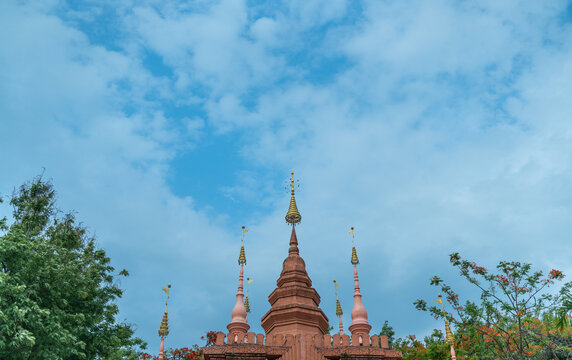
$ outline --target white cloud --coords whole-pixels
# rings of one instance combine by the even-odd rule
[[[151,77],[142,67],[138,59],[91,44],[84,34],[63,24],[57,17],[39,12],[32,8],[7,4],[2,10],[2,22],[10,31],[4,32],[0,40],[4,49],[0,58],[2,77],[0,108],[4,119],[0,124],[0,142],[5,159],[1,187],[1,194],[8,195],[13,187],[31,178],[46,168],[45,178],[53,178],[62,210],[75,209],[79,217],[97,236],[100,246],[106,249],[118,268],[127,267],[132,276],[122,282],[127,292],[121,304],[122,315],[130,322],[138,325],[138,334],[148,340],[154,339],[156,321],[160,316],[161,295],[148,289],[159,289],[168,281],[172,281],[181,298],[190,297],[199,281],[212,283],[215,290],[200,290],[210,294],[220,291],[219,271],[215,268],[207,273],[201,271],[202,259],[217,257],[226,251],[208,246],[210,240],[223,246],[229,238],[215,218],[208,218],[194,208],[192,199],[175,197],[165,183],[169,161],[181,143],[182,137],[203,127],[198,120],[184,121],[188,126],[181,133],[155,105],[144,98],[147,92],[162,84]],[[194,294],[191,307],[202,308],[207,302]],[[122,110],[125,105],[137,105],[136,110],[128,115]],[[181,330],[187,325],[175,321],[173,327]],[[198,339],[203,331],[196,327],[193,337]],[[157,308],[158,317],[151,316]]]
[[[281,70],[281,61],[268,53],[263,46],[246,38],[248,30],[247,10],[244,1],[222,1],[207,8],[203,13],[181,13],[168,7],[161,10],[156,10],[150,7],[139,7],[133,10],[133,17],[129,20],[144,45],[164,58],[167,65],[173,67],[177,76],[177,89],[186,90],[191,86],[204,85],[216,95],[229,91],[243,91],[278,75]]]
[[[242,212],[240,221],[251,225],[247,243],[250,275],[256,280],[251,299],[255,306],[250,318],[253,328],[261,332],[258,321],[269,306],[265,300],[280,272],[280,261],[285,257],[290,230],[282,223],[289,197],[275,189],[276,173],[294,168],[302,180],[303,191],[296,197],[304,220],[298,231],[301,251],[327,314],[334,314],[332,278],[343,282],[342,304],[348,315],[351,308],[351,275],[347,227],[356,226],[362,292],[376,331],[388,317],[401,335],[422,331],[433,323],[422,314],[414,314],[410,302],[431,292],[423,286],[434,272],[457,278],[447,266],[447,254],[456,250],[491,267],[499,259],[520,259],[544,267],[568,267],[570,200],[570,102],[572,69],[569,26],[554,21],[561,9],[552,5],[493,1],[478,6],[448,2],[365,3],[362,16],[350,21],[347,2],[312,3],[292,2],[274,9],[249,9],[245,1],[219,1],[186,6],[157,3],[143,4],[126,13],[123,52],[91,44],[86,35],[43,10],[3,4],[1,20],[11,31],[2,33],[0,109],[9,122],[0,122],[2,149],[11,155],[4,160],[3,192],[47,167],[66,208],[76,209],[98,236],[116,264],[126,263],[133,276],[123,282],[127,292],[123,310],[129,321],[139,324],[141,336],[153,341],[162,309],[159,289],[166,281],[173,281],[173,345],[187,346],[208,329],[224,329],[235,298],[237,235],[227,233],[228,216],[217,209],[207,215],[193,199],[177,197],[165,183],[175,155],[207,137],[224,132],[237,137],[236,149],[251,167],[229,175],[237,180],[220,190],[235,201],[248,199],[269,211]],[[289,57],[309,53],[314,60],[341,57],[345,66],[320,69],[330,78],[324,83],[313,82],[309,65]],[[158,54],[175,75],[156,79],[140,63],[145,51]],[[205,113],[183,115],[177,120],[167,115],[171,105],[194,105]],[[189,165],[193,177],[204,175]]]

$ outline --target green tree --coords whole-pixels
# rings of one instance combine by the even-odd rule
[[[383,325],[381,331],[379,335],[381,336],[384,335],[388,337],[388,343],[389,347],[393,347],[395,339],[394,336],[395,336],[395,332],[392,326],[390,326],[387,320],[386,320]]]
[[[395,348],[403,353],[403,360],[445,360],[450,359],[450,352],[449,347],[446,343],[442,332],[438,330],[434,330],[430,336],[426,336],[423,341],[418,341],[414,335],[410,335],[403,339],[399,338],[395,340]],[[463,357],[458,357],[459,360],[466,359]]]
[[[428,311],[436,318],[446,317],[448,321],[455,325],[458,354],[466,358],[485,359],[496,359],[500,357],[504,359],[572,359],[572,330],[568,313],[570,308],[570,292],[572,282],[566,283],[557,291],[547,289],[559,281],[563,281],[564,275],[561,271],[553,269],[545,275],[542,271],[534,271],[530,264],[502,261],[497,265],[495,273],[473,262],[462,259],[458,253],[452,253],[449,260],[459,271],[462,276],[481,291],[480,304],[469,301],[462,305],[457,294],[439,276],[433,276],[430,284],[441,288],[454,312],[445,312],[438,306],[430,306],[423,300],[417,300],[414,304],[418,310]]]
[[[75,218],[71,212],[62,216],[55,206],[55,192],[52,185],[38,177],[32,182],[22,185],[12,196],[10,203],[13,208],[13,221],[10,225],[6,219],[0,220],[0,280],[0,359],[137,359],[140,353],[139,348],[145,348],[145,343],[134,335],[131,325],[117,322],[118,306],[114,303],[123,293],[114,280],[114,270],[104,250],[96,248],[95,240]],[[121,270],[118,275],[127,276],[127,270]]]

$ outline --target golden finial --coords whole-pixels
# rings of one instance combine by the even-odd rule
[[[442,300],[442,296],[440,293],[439,296],[438,294],[439,300],[434,300],[442,305],[443,314],[445,322],[446,342],[450,345],[454,345],[455,339],[455,338],[450,328],[450,326],[446,316],[444,304]]]
[[[355,246],[354,228],[352,225],[350,232],[349,230],[349,234],[351,234],[352,238],[352,251],[351,262],[354,266],[355,265],[359,264],[359,260],[357,254],[357,252]]]
[[[247,276],[246,290],[246,294],[244,302],[244,306],[246,310],[247,313],[251,312],[250,311],[249,299],[248,292],[249,284],[254,280],[252,280],[248,277]]]
[[[170,298],[169,291],[170,293],[171,284],[168,284],[167,288],[163,287],[162,290],[167,294],[166,307],[162,319],[158,333],[161,338],[165,337],[169,334],[168,323],[168,311],[167,311],[169,296]]]
[[[446,318],[445,319],[446,337],[446,342],[450,345],[454,345],[455,339],[455,338],[451,330],[448,322]]]
[[[242,233],[241,244],[241,248],[238,260],[238,264],[241,265],[246,265],[246,259],[244,245],[244,234],[249,231],[244,227],[246,226],[242,226]]]
[[[336,298],[336,316],[340,316],[344,314],[343,313],[340,302],[339,301],[337,293],[337,286],[341,283],[337,283],[335,279],[334,281],[335,290]]]
[[[291,185],[291,199],[289,208],[287,213],[285,217],[286,222],[291,224],[294,226],[296,224],[301,222],[301,216],[297,208],[296,201],[295,201],[294,178],[294,173],[292,170],[290,179]]]

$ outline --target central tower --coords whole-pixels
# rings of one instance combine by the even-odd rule
[[[298,244],[295,227],[302,220],[296,204],[293,172],[291,172],[291,197],[289,209],[285,217],[287,223],[291,224],[292,230],[289,245],[288,255],[284,261],[282,271],[277,281],[277,288],[269,295],[268,299],[272,308],[262,317],[261,324],[265,331],[267,337],[275,335],[325,335],[329,325],[328,318],[319,307],[320,297],[314,288],[305,268],[305,262],[299,254]]]

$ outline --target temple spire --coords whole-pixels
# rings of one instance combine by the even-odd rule
[[[305,262],[299,253],[298,244],[295,227],[301,220],[301,216],[296,206],[294,173],[292,171],[290,180],[291,196],[290,206],[285,217],[286,222],[292,225],[288,255],[282,263],[282,271],[276,283],[277,286],[268,298],[271,308],[261,319],[261,324],[265,331],[267,339],[271,339],[276,335],[308,335],[309,339],[316,335],[321,336],[327,333],[329,325],[328,318],[319,307],[320,297],[312,286],[312,282],[306,270]],[[298,359],[297,356],[291,359]]]
[[[165,311],[163,315],[162,319],[158,333],[161,339],[160,347],[159,352],[159,360],[163,360],[164,350],[164,338],[169,335],[168,320],[168,306],[169,294],[171,286],[172,285],[168,284],[167,288],[162,288],[165,292],[167,295]]]
[[[249,313],[250,312],[250,308],[248,292],[249,284],[254,280],[252,280],[248,277],[247,276],[246,291],[246,296],[244,300],[244,305],[247,313]]]
[[[293,226],[292,229],[291,236],[289,244],[290,245],[289,250],[289,255],[297,255],[299,254],[298,243],[296,234],[295,230],[295,226]]]
[[[229,333],[228,342],[230,343],[238,341],[239,335],[244,335],[250,327],[247,322],[247,312],[244,303],[243,281],[244,273],[244,266],[246,263],[246,258],[244,248],[244,234],[249,231],[243,226],[242,231],[241,248],[238,261],[240,268],[238,288],[236,298],[236,302],[231,314],[231,321],[227,326]]]
[[[351,262],[354,267],[354,305],[351,313],[352,323],[349,328],[350,332],[357,337],[360,345],[362,344],[363,338],[369,338],[369,331],[371,330],[371,326],[368,322],[367,312],[362,302],[362,296],[360,292],[359,281],[357,269],[357,265],[359,262],[355,246],[354,228],[353,226],[349,232],[352,236],[352,251]]]
[[[359,260],[357,254],[357,252],[355,246],[355,239],[353,229],[354,231],[354,227],[351,227],[351,229],[349,232],[352,236],[352,247],[351,264],[355,265],[359,264]]]
[[[334,281],[336,300],[336,316],[338,316],[339,320],[339,328],[340,336],[343,335],[343,325],[341,315],[342,317],[343,313],[340,302],[338,298],[337,290],[337,286],[341,283],[337,283],[335,279]]]
[[[449,323],[447,319],[444,304],[442,300],[442,295],[440,294],[438,295],[439,299],[435,301],[441,304],[445,323],[446,341],[446,342],[450,347],[451,358],[452,360],[456,360],[456,356],[454,348],[455,339],[450,327]]]
[[[248,230],[244,227],[246,226],[242,226],[241,248],[240,251],[238,260],[238,264],[241,265],[246,265],[246,259],[244,245],[244,234],[248,232]]]
[[[292,224],[292,226],[294,226],[299,223],[301,222],[301,216],[297,208],[296,202],[295,200],[294,177],[294,173],[292,170],[290,179],[291,185],[291,198],[289,208],[287,213],[285,217],[286,222]]]

